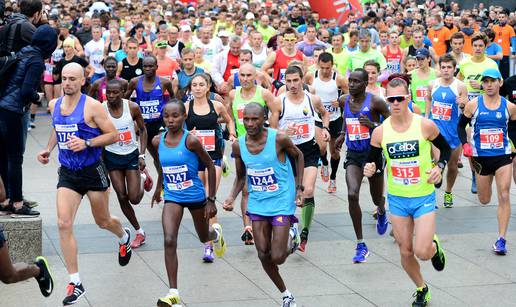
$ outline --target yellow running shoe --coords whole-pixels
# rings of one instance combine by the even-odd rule
[[[213,242],[215,255],[220,258],[223,256],[226,251],[226,245],[222,232],[222,228],[220,224],[216,223],[215,222],[212,226],[214,230],[218,235],[218,240],[214,240]]]
[[[161,298],[158,299],[157,304],[158,307],[171,307],[182,306],[180,298],[178,295],[168,295],[168,296]]]

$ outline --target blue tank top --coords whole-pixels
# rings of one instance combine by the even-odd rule
[[[277,157],[276,140],[277,130],[271,128],[267,128],[267,139],[263,149],[259,154],[252,154],[247,150],[246,141],[246,135],[239,137],[239,145],[241,156],[246,168],[249,195],[247,209],[249,213],[266,216],[289,215],[293,215],[296,209],[295,200],[295,184],[293,172],[291,164],[285,155],[285,162],[281,162]]]
[[[179,90],[181,90],[185,89],[196,74],[202,73],[205,71],[201,68],[195,66],[195,70],[193,74],[189,75],[187,75],[185,71],[182,69],[177,73],[178,79],[178,86]],[[182,98],[183,102],[187,102],[191,97],[190,96],[192,95],[187,95],[185,94]]]
[[[472,117],[471,124],[473,128],[472,146],[473,150],[473,156],[477,157],[494,156],[501,156],[511,154],[511,147],[508,136],[507,127],[510,116],[507,106],[507,100],[501,96],[500,106],[495,110],[491,110],[486,107],[483,100],[483,95],[478,96],[478,97],[478,105],[476,110]]]
[[[100,128],[93,128],[87,125],[84,120],[84,109],[86,101],[86,95],[82,94],[76,107],[70,115],[62,115],[60,109],[63,97],[60,97],[56,102],[52,119],[54,128],[56,133],[57,144],[59,152],[59,161],[62,166],[72,170],[80,170],[86,167],[94,164],[100,160],[102,151],[102,147],[90,147],[78,152],[74,152],[68,149],[66,143],[71,136],[75,136],[84,140],[93,139],[101,134]]]
[[[350,96],[347,97],[344,110],[344,116],[345,120],[344,125],[346,125],[346,143],[347,149],[352,151],[361,152],[368,151],[370,147],[370,136],[371,132],[369,128],[359,124],[359,118],[361,114],[367,115],[372,122],[371,109],[371,99],[372,95],[368,93],[367,94],[361,109],[359,113],[352,113],[349,106]]]
[[[190,203],[201,202],[206,198],[205,194],[205,190],[202,182],[198,176],[198,158],[197,154],[189,150],[186,145],[188,131],[184,130],[183,135],[181,139],[176,147],[170,147],[165,144],[164,140],[166,133],[162,133],[158,149],[159,158],[162,168],[163,174],[164,200],[179,203]]]
[[[459,109],[456,100],[458,96],[457,88],[455,79],[450,86],[444,86],[440,84],[436,84],[432,89],[432,103],[430,116],[440,130],[440,132],[453,150],[460,145],[457,129],[459,117]]]
[[[238,76],[238,72],[237,72],[233,74],[233,80],[234,82],[233,81],[234,87],[235,89],[241,86]]]
[[[140,77],[137,84],[136,91],[137,93],[136,102],[140,107],[143,119],[145,123],[158,121],[162,121],[162,111],[165,104],[165,100],[161,86],[160,78],[158,77],[155,78],[155,83],[152,90],[149,92],[145,92],[143,88],[143,77]]]

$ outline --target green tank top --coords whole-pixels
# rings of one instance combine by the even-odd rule
[[[334,65],[337,70],[342,76],[346,76],[349,66],[350,53],[345,49],[339,53],[334,53],[332,48],[331,47],[325,50],[332,55],[334,60]]]
[[[232,106],[232,109],[235,122],[237,135],[239,137],[246,133],[245,127],[243,124],[243,111],[246,104],[253,102],[255,102],[263,106],[267,105],[266,104],[262,96],[262,86],[256,86],[255,95],[249,100],[244,100],[241,95],[242,88],[240,87],[235,90],[235,95]]]
[[[428,90],[428,85],[429,81],[436,79],[436,73],[434,69],[430,67],[429,76],[426,78],[422,78],[418,77],[417,70],[414,70],[411,75],[412,75],[410,87],[413,101],[421,110],[423,116],[425,112],[425,98],[427,94]]]
[[[408,197],[419,197],[428,195],[434,192],[435,188],[433,184],[427,183],[428,177],[427,171],[433,168],[431,154],[431,144],[429,140],[423,138],[421,125],[422,117],[414,113],[411,124],[408,130],[401,133],[393,129],[390,122],[392,118],[387,118],[383,123],[382,148],[386,158],[387,180],[387,189],[388,193],[395,196]]]

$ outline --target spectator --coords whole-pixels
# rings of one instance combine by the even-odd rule
[[[494,42],[495,36],[495,32],[490,28],[485,28],[484,32],[488,38],[488,43],[486,49],[486,53],[487,57],[493,60],[500,66],[500,60],[502,60],[503,56],[503,51],[502,47],[498,44]]]
[[[92,38],[91,18],[86,16],[85,16],[82,21],[82,27],[77,31],[75,35],[78,39],[81,45],[86,45]]]
[[[42,4],[41,0],[21,0],[19,3],[20,13],[13,13],[7,22],[6,37],[7,43],[2,47],[7,51],[16,53],[26,46],[30,44],[34,33],[36,29],[35,25],[39,23],[42,15]],[[18,25],[20,28],[19,37],[15,37]]]
[[[498,25],[494,25],[492,28],[495,34],[495,42],[501,46],[503,51],[503,57],[501,60],[499,65],[501,74],[504,79],[508,78],[510,73],[510,63],[509,59],[511,54],[516,54],[516,35],[513,27],[508,24],[508,12],[505,10],[501,10],[498,14]]]
[[[39,212],[33,210],[23,204],[22,185],[22,166],[25,147],[23,132],[27,130],[23,125],[24,114],[32,102],[41,100],[38,92],[42,75],[45,69],[44,60],[50,58],[57,45],[57,38],[56,31],[48,25],[43,25],[36,30],[30,44],[22,49],[19,53],[23,57],[17,64],[15,70],[6,83],[0,99],[0,149],[0,173],[5,185],[8,199],[0,209],[4,211],[11,211],[16,214],[31,215],[39,215]]]

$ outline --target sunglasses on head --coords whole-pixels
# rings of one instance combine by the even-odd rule
[[[392,96],[386,97],[386,99],[389,103],[393,103],[397,101],[401,103],[402,102],[409,96],[407,95],[400,95],[398,96]]]

